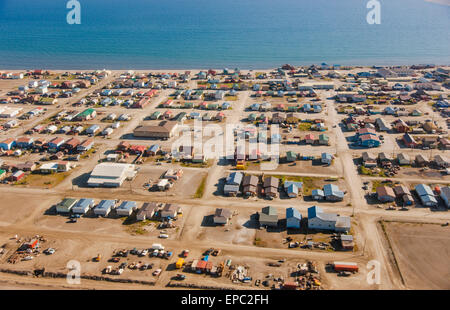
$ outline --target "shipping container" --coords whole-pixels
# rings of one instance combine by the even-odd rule
[[[357,263],[347,262],[335,262],[333,263],[335,271],[344,271],[357,272],[359,269]]]

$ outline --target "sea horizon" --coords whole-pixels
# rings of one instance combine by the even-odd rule
[[[132,69],[147,70],[173,70],[187,68],[233,68],[266,70],[287,63],[297,66],[324,63],[357,66],[379,66],[425,64],[450,65],[450,41],[448,33],[450,26],[450,6],[423,0],[399,0],[381,1],[381,25],[369,25],[366,21],[367,10],[365,0],[280,0],[275,3],[269,0],[254,1],[250,0],[220,2],[201,0],[170,0],[165,2],[136,0],[130,4],[117,0],[81,0],[81,25],[69,25],[66,21],[66,1],[42,0],[38,3],[24,0],[0,0],[0,68],[7,70],[42,68],[53,70],[83,70],[97,68],[116,70]]]

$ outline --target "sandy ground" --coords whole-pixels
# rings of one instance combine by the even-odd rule
[[[429,290],[438,289],[442,289],[446,290],[450,289],[450,268],[447,262],[450,257],[450,231],[448,227],[443,227],[439,225],[435,225],[416,223],[386,223],[387,233],[392,245],[400,270],[408,288],[413,289],[424,289]]]

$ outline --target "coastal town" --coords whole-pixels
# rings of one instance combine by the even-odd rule
[[[277,289],[300,290],[342,289],[450,289],[449,264],[444,258],[450,249],[450,135],[450,66],[424,65],[381,67],[357,67],[323,63],[309,66],[284,65],[267,70],[223,69],[187,70],[97,70],[73,71],[40,69],[0,71],[0,281],[41,288],[136,289],[190,288],[195,289]],[[81,283],[71,284],[66,281],[72,260],[80,263]],[[368,281],[374,261],[378,263],[380,281]]]

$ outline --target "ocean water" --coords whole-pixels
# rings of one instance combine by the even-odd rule
[[[90,69],[99,68],[122,69],[228,68],[268,68],[287,63],[298,65],[326,62],[332,64],[373,65],[429,63],[450,65],[450,7],[421,0],[381,0],[381,25],[369,25],[366,21],[368,0],[151,0],[81,0],[81,25],[69,25],[66,21],[66,0],[0,0],[0,68],[9,69],[39,68],[58,69]]]

